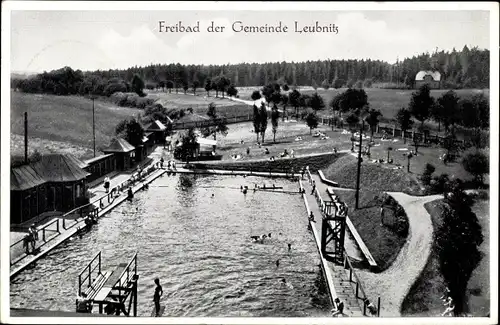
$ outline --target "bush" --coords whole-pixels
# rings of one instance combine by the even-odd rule
[[[434,176],[432,180],[430,185],[429,190],[432,194],[441,194],[443,193],[447,190],[447,186],[450,180],[448,174],[442,174],[438,176]]]
[[[363,88],[371,88],[373,84],[373,80],[371,79],[366,79],[364,82],[363,86],[365,87]]]
[[[474,176],[475,180],[479,183],[483,183],[484,174],[487,174],[489,171],[489,161],[487,156],[483,153],[477,150],[473,151],[466,153],[462,160],[462,165],[467,172]]]
[[[352,88],[354,86],[355,82],[353,79],[349,79],[351,80],[348,80],[347,85],[345,85],[349,88]]]
[[[435,170],[435,167],[431,164],[427,163],[424,168],[424,171],[421,178],[423,185],[428,186],[431,184],[432,179],[432,175]]]

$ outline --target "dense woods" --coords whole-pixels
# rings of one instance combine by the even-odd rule
[[[422,70],[438,70],[441,74],[441,87],[450,89],[467,88],[489,88],[489,50],[481,50],[476,47],[471,49],[465,46],[461,51],[452,50],[451,52],[437,51],[431,54],[425,53],[391,64],[376,60],[330,60],[301,62],[247,63],[228,65],[197,65],[159,64],[142,67],[132,67],[124,70],[90,71],[85,72],[67,67],[49,72],[45,72],[25,79],[13,78],[11,86],[24,92],[62,95],[77,94],[83,95],[92,92],[98,95],[110,95],[115,92],[137,91],[137,83],[133,83],[135,75],[144,81],[143,88],[153,89],[160,88],[166,91],[186,91],[190,89],[194,92],[201,89],[225,93],[229,89],[234,94],[232,86],[238,87],[251,86],[263,86],[273,82],[283,85],[311,86],[315,87],[330,88],[352,87],[413,88],[416,74]]]

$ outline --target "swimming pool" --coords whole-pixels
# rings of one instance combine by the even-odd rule
[[[251,190],[256,184],[283,186],[283,190],[296,191],[299,184],[286,180],[273,180],[256,177],[204,176],[186,175],[169,176],[165,175],[150,184],[149,189],[137,193],[132,201],[124,203],[100,220],[99,224],[82,238],[69,241],[38,262],[35,268],[24,271],[11,282],[11,307],[74,311],[78,274],[97,252],[102,251],[102,262],[104,270],[121,262],[127,262],[137,251],[139,280],[138,289],[138,315],[149,316],[153,307],[154,277],[160,278],[164,293],[161,304],[166,306],[163,316],[210,317],[236,316],[299,317],[328,316],[330,308],[327,293],[320,289],[319,257],[312,234],[307,230],[307,219],[304,205],[300,195],[249,190],[245,196],[239,187],[246,184]],[[262,244],[251,242],[250,236],[272,233]],[[280,283],[283,278],[291,285],[287,286]],[[290,242],[292,249],[287,250]]]

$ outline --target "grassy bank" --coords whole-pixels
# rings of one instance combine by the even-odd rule
[[[315,172],[319,169],[321,169],[330,164],[341,156],[340,154],[336,155],[332,153],[326,153],[324,154],[319,154],[311,156],[306,156],[276,160],[272,162],[267,160],[233,161],[224,161],[205,163],[201,162],[193,164],[196,168],[213,169],[235,170],[262,171],[266,172],[271,171],[279,170],[277,171],[288,170],[293,167],[296,174],[299,173],[302,168],[306,166],[309,166],[310,171]]]
[[[410,194],[421,194],[421,189],[416,178],[403,171],[390,169],[383,165],[363,162],[361,166],[360,189],[368,189],[375,192],[394,191],[404,192]],[[324,174],[326,178],[336,182],[342,187],[352,188],[356,188],[357,166],[357,158],[349,154],[341,158],[327,168],[323,170]]]
[[[444,279],[439,270],[439,258],[436,244],[432,244],[431,253],[423,271],[411,288],[401,307],[401,312],[403,316],[419,316],[424,317],[439,316],[444,310],[443,303],[440,299],[444,292],[446,287]],[[468,305],[463,309],[473,316],[484,317],[490,312],[489,307],[490,300],[489,269],[489,255],[490,251],[489,242],[489,200],[478,200],[472,207],[473,211],[475,212],[482,227],[482,231],[485,239],[479,249],[483,255],[482,260],[473,272],[469,281],[466,293],[466,300]],[[443,200],[437,200],[424,205],[431,216],[434,231],[441,225],[442,221],[441,216],[443,204]]]
[[[92,125],[92,100],[77,96],[63,96],[28,94],[17,92],[11,92],[11,134],[24,136],[24,112],[28,112],[28,134],[30,138],[38,138],[49,141],[62,142],[81,147],[88,148],[93,148]],[[95,101],[96,147],[107,146],[114,134],[115,126],[123,119],[135,116],[142,110],[121,107],[100,101]]]
[[[349,217],[361,237],[375,260],[379,267],[378,271],[382,271],[388,268],[396,258],[407,240],[407,235],[401,235],[396,232],[387,225],[391,223],[387,216],[384,220],[385,225],[381,224],[380,213],[380,202],[381,192],[367,191],[360,191],[359,204],[359,209],[354,209],[355,205],[355,192],[337,191],[336,193],[349,207]]]
[[[444,311],[443,302],[439,299],[445,291],[446,286],[443,278],[439,270],[439,259],[437,249],[434,243],[433,243],[428,261],[422,272],[411,288],[404,300],[401,309],[402,316],[409,316],[434,317],[438,316]],[[441,216],[443,200],[437,200],[424,205],[430,215],[433,225],[434,231],[438,228],[441,223]]]

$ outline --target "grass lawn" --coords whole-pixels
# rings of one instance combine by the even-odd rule
[[[50,95],[28,94],[11,91],[11,134],[24,136],[24,112],[28,112],[28,134],[30,138],[37,138],[47,141],[50,150],[50,142],[62,142],[79,147],[88,148],[93,148],[92,125],[92,101],[78,96],[58,96]],[[123,119],[137,115],[142,111],[138,109],[119,107],[112,104],[99,101],[95,101],[96,148],[107,146],[114,135],[115,126]],[[54,146],[53,150],[59,150],[58,146]]]
[[[384,164],[377,164],[369,162],[363,162],[361,166],[360,189],[368,189],[376,192],[393,191],[404,192],[410,194],[421,194],[422,191],[418,182],[412,174],[409,174],[402,170],[394,170],[389,168]],[[324,170],[323,171],[326,178],[339,183],[341,187],[356,188],[357,168],[357,158],[349,154],[341,158]]]
[[[490,254],[490,219],[489,200],[477,200],[472,208],[477,216],[482,228],[484,239],[483,243],[480,245],[479,250],[483,253],[483,257],[479,264],[473,272],[469,281],[466,293],[469,313],[474,316],[481,317],[485,317],[490,311]]]
[[[437,250],[433,243],[431,250],[431,254],[427,263],[423,271],[417,280],[413,285],[403,303],[401,312],[403,316],[415,316],[426,317],[439,316],[444,310],[443,302],[440,299],[444,292],[446,287],[444,279],[439,270],[439,260]],[[479,264],[473,272],[468,284],[468,288],[466,292],[469,313],[474,316],[485,316],[490,312],[489,307],[490,300],[489,293],[489,207],[489,201],[485,200],[477,200],[473,206],[473,211],[475,212],[482,227],[483,234],[485,239],[479,249],[484,253],[483,258]],[[434,229],[437,230],[442,221],[441,216],[443,200],[437,200],[432,202],[427,203],[425,207],[431,216]]]
[[[444,280],[439,270],[439,260],[435,245],[433,244],[431,249],[431,253],[424,269],[416,281],[412,286],[408,294],[404,300],[401,309],[402,316],[436,317],[440,315],[445,310],[443,303],[440,299],[444,292],[446,287]],[[440,215],[442,210],[442,200],[438,200],[424,204],[431,217],[434,229],[437,229],[441,223]]]
[[[379,272],[388,268],[396,258],[400,251],[406,241],[407,236],[401,236],[386,226],[382,225],[380,217],[380,202],[378,198],[383,193],[372,191],[360,191],[359,205],[360,209],[355,210],[355,192],[337,191],[336,193],[349,207],[349,217],[361,237],[377,263],[379,267]],[[388,219],[386,216],[385,223],[388,223]]]
[[[416,91],[415,89],[402,90],[398,89],[365,88],[368,97],[368,101],[371,107],[380,110],[385,118],[390,119],[394,118],[397,111],[402,107],[407,107],[410,101],[412,93]],[[335,89],[330,89],[326,90],[322,88],[318,88],[317,91],[319,95],[323,97],[326,107],[334,96],[348,89],[347,88]],[[263,87],[245,87],[241,88],[238,88],[240,98],[250,100],[251,93],[255,90],[259,90]],[[473,89],[460,89],[454,90],[459,97],[472,95],[480,92],[483,90]],[[310,87],[302,87],[298,90],[304,94],[311,95],[316,91]],[[431,90],[431,95],[436,99],[448,90],[439,89],[441,90]],[[484,92],[485,96],[489,97],[489,91],[487,88]]]

